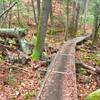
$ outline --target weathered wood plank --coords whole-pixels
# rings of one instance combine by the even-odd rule
[[[63,46],[61,48],[58,52],[51,64],[50,67],[49,75],[47,74],[48,76],[46,81],[45,79],[44,88],[42,85],[42,89],[37,97],[37,100],[78,100],[77,93],[76,76],[75,59],[75,48],[76,44],[86,39],[92,35],[86,35],[88,36],[84,36],[80,37],[70,40]]]

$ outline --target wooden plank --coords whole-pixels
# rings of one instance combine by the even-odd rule
[[[85,36],[84,36],[73,39],[69,41],[64,45],[61,48],[58,52],[51,64],[50,67],[51,69],[52,67],[50,74],[49,72],[48,78],[45,83],[44,88],[42,85],[42,89],[41,91],[37,97],[37,100],[78,100],[77,93],[76,76],[75,59],[75,48],[76,44],[88,38],[89,37],[91,36],[89,35]]]

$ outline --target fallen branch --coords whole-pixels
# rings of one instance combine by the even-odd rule
[[[9,29],[3,28],[1,29],[0,30],[0,36],[3,37],[7,38],[7,37],[11,38],[15,37],[13,38],[17,38],[19,44],[21,49],[23,49],[21,50],[27,54],[31,54],[31,48],[30,48],[28,43],[24,38],[26,29],[25,31],[25,29],[17,28],[14,29],[14,28]],[[2,44],[1,45],[1,46],[9,50],[10,49],[11,51],[11,49],[7,47]]]
[[[7,28],[9,29],[5,28],[1,28],[0,31],[0,36],[3,37],[13,37],[17,38],[20,37],[24,37],[25,35],[25,31],[27,30],[20,28]]]
[[[96,67],[96,68],[93,67],[88,65],[81,61],[80,61],[76,64],[78,64],[85,68],[86,69],[90,70],[98,74],[100,74],[100,68]]]

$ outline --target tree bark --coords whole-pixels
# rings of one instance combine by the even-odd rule
[[[94,24],[92,32],[93,34],[93,38],[92,36],[93,42],[92,40],[92,45],[96,44],[96,43],[98,39],[98,35],[100,24],[100,2],[99,4],[96,0],[95,2],[94,11]]]
[[[37,0],[37,9],[38,15],[37,18],[38,16],[38,20],[39,22],[40,12],[40,0]]]
[[[37,26],[38,24],[38,20],[37,19],[35,7],[34,2],[35,1],[31,0],[32,4],[33,12],[34,16],[34,20],[36,24]]]
[[[74,32],[76,33],[78,29],[78,24],[80,11],[80,6],[78,2],[76,9],[76,13],[75,24]]]
[[[38,60],[42,55],[43,50],[44,46],[45,39],[46,35],[47,25],[50,12],[51,4],[50,6],[51,0],[43,0],[42,11],[41,12],[39,21],[38,26],[37,36],[37,40],[35,48],[33,51],[32,57],[34,60]]]
[[[69,0],[67,0],[67,8],[66,6],[67,10],[66,14],[67,12],[67,22],[65,24],[65,41],[67,41],[69,32]]]
[[[86,0],[85,4],[84,15],[84,31],[85,33],[86,21],[88,9],[89,0]]]

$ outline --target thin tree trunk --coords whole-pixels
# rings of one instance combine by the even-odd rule
[[[98,16],[97,13],[94,19],[94,23],[93,36],[93,40],[92,45],[94,45],[96,43],[98,35]]]
[[[80,11],[80,6],[78,2],[76,9],[76,14],[75,25],[74,32],[76,33],[78,29],[78,24]]]
[[[34,16],[34,20],[36,24],[37,26],[38,24],[38,23],[36,15],[35,7],[34,2],[35,1],[31,0],[32,4],[33,12]]]
[[[85,4],[86,2],[85,6],[84,15],[84,33],[85,31],[86,25],[86,21],[87,17],[88,9],[89,0],[86,0]]]
[[[37,18],[38,16],[38,21],[39,23],[40,11],[40,0],[37,0],[37,11],[38,9],[37,13],[38,11],[38,15]]]
[[[69,0],[67,0],[67,13],[66,11],[67,15],[67,22],[65,26],[65,42],[68,38],[69,30]]]
[[[54,21],[52,8],[52,2],[51,0],[51,5],[50,16],[50,21],[52,26],[54,27]]]
[[[96,44],[96,43],[98,40],[98,35],[100,23],[100,11],[99,6],[100,8],[100,2],[99,4],[96,0],[95,2],[94,11],[94,22],[93,33],[92,31],[93,35],[93,38],[92,45]]]
[[[9,16],[9,20],[8,23],[9,21],[8,25],[10,29],[11,27],[11,23],[12,15],[12,11],[10,11]],[[11,5],[12,1],[13,0],[10,0],[9,7]]]

